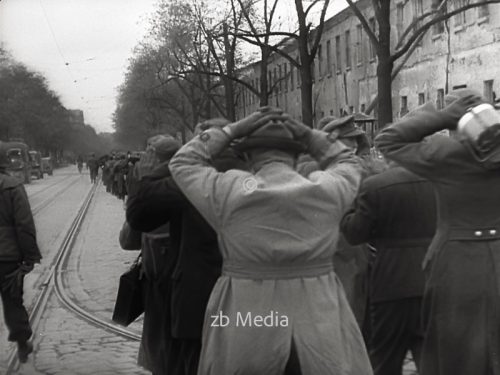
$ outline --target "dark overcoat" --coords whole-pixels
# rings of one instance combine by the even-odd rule
[[[422,263],[435,231],[436,223],[436,207],[433,186],[429,181],[410,172],[401,167],[393,167],[379,174],[366,178],[362,183],[353,208],[345,214],[341,223],[341,230],[349,243],[356,245],[369,242],[376,248],[377,252],[371,275],[371,302],[375,303],[413,297],[422,297],[424,289],[424,275],[422,269]]]
[[[426,322],[426,335],[420,375],[438,375],[500,374],[500,316],[500,169],[489,169],[474,158],[465,143],[449,137],[438,135],[424,141],[425,137],[447,128],[453,128],[459,120],[446,113],[428,110],[418,113],[382,130],[376,139],[376,145],[384,155],[411,171],[433,182],[437,195],[438,218],[437,229],[425,261],[429,274],[424,299]]]
[[[212,228],[185,197],[171,177],[151,175],[142,179],[139,184],[131,184],[131,191],[127,203],[127,220],[134,229],[147,232],[167,222],[170,224],[170,244],[172,248],[178,255],[177,261],[171,276],[172,280],[171,301],[171,329],[173,337],[181,339],[201,339],[204,316],[209,297],[214,285],[221,273],[222,260],[218,247],[218,242],[216,234]]]

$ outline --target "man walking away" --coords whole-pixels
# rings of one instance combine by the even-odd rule
[[[21,182],[7,175],[5,169],[9,163],[5,150],[0,147],[0,290],[3,306],[5,322],[9,332],[8,340],[18,343],[18,356],[21,363],[26,362],[29,354],[33,351],[33,345],[29,340],[32,335],[28,314],[23,304],[23,281],[26,274],[32,271],[35,263],[39,263],[41,255],[36,242],[36,234],[34,222],[26,192]]]
[[[95,157],[95,155],[93,152],[87,162],[87,166],[89,170],[90,174],[91,183],[95,183],[97,178],[98,171],[99,165],[98,161]]]

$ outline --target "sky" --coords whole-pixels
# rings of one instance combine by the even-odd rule
[[[60,96],[63,106],[69,109],[81,109],[84,113],[85,123],[91,125],[99,132],[112,132],[112,116],[116,106],[117,89],[123,82],[129,59],[133,49],[147,33],[150,18],[155,9],[157,0],[0,0],[0,43],[12,54],[15,59],[41,74],[47,79],[50,89]],[[328,13],[329,17],[345,6],[343,0],[333,0]],[[293,0],[288,0],[293,9]]]
[[[99,132],[112,131],[112,115],[116,106],[117,88],[124,80],[124,75],[133,49],[148,31],[148,18],[155,9],[156,0],[0,0],[0,40],[13,57],[46,77],[50,88],[59,95],[64,106],[69,109],[80,109],[84,111],[85,122],[91,125]]]

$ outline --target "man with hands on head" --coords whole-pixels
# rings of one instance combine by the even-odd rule
[[[428,276],[423,300],[425,325],[425,334],[420,371],[421,375],[444,375],[495,374],[500,373],[500,297],[499,293],[500,275],[500,162],[478,158],[468,140],[459,135],[458,139],[444,136],[427,137],[444,129],[455,130],[461,118],[469,109],[485,102],[481,95],[469,89],[454,90],[444,98],[448,106],[440,111],[430,108],[425,108],[411,117],[402,119],[397,123],[382,130],[376,139],[376,145],[386,158],[393,160],[410,171],[433,182],[437,197],[437,230],[424,261]],[[492,151],[498,151],[498,145],[492,144]]]
[[[156,293],[157,305],[161,302],[165,307],[163,315],[157,314],[163,325],[150,326],[149,335],[153,337],[168,337],[168,340],[157,340],[158,345],[149,345],[163,367],[155,369],[154,374],[191,375],[196,374],[201,347],[201,339],[203,320],[209,296],[216,281],[220,274],[222,261],[219,250],[216,233],[182,193],[171,177],[167,162],[157,166],[156,155],[159,151],[158,140],[153,142],[136,166],[135,173],[137,177],[131,185],[127,208],[127,218],[132,228],[145,232],[156,231],[163,226],[169,226],[169,245],[157,251],[156,258],[166,260],[155,264],[158,271],[166,281],[165,286],[166,292]],[[243,168],[243,163],[230,154],[226,153],[217,157],[213,162],[217,169],[223,171],[229,168]],[[211,119],[197,125],[196,132],[201,128],[220,127],[230,122],[224,119]],[[143,264],[147,265],[147,260],[143,255]]]
[[[223,260],[222,274],[215,285],[208,304],[204,322],[199,375],[218,374],[317,374],[330,375],[372,373],[360,331],[333,269],[332,259],[338,235],[338,225],[343,213],[355,197],[361,174],[358,159],[351,150],[328,134],[307,127],[276,108],[265,107],[240,120],[223,127],[206,130],[182,147],[170,162],[170,170],[180,189],[216,231]],[[247,161],[249,170],[230,170],[220,173],[213,165],[213,159],[230,146]],[[309,152],[322,168],[304,177],[295,170],[297,158],[301,152]]]

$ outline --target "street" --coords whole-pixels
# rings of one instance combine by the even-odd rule
[[[51,293],[38,321],[34,323],[34,341],[35,350],[28,362],[11,372],[23,374],[146,374],[136,365],[139,342],[122,337],[86,322],[64,307],[55,293]],[[123,252],[118,243],[118,233],[124,219],[123,204],[99,186],[90,205],[68,259],[63,278],[68,295],[82,308],[104,320],[110,321],[119,277],[137,256],[137,252]],[[56,170],[53,177],[37,180],[26,186],[35,219],[39,244],[43,256],[42,263],[25,279],[25,304],[31,312],[47,278],[47,274],[54,265],[56,254],[66,235],[78,210],[91,188],[90,179],[87,173],[79,175],[74,165],[64,169]],[[2,318],[0,322],[0,367],[2,374],[6,374],[15,345],[8,343],[6,328]],[[140,320],[128,327],[140,335],[141,325]]]

